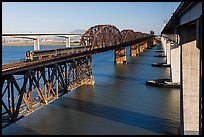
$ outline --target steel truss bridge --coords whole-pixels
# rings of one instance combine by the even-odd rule
[[[18,62],[10,64],[3,64],[2,67],[2,128],[7,126],[15,122],[19,119],[27,115],[57,99],[68,92],[73,90],[78,87],[82,85],[94,85],[94,78],[92,72],[92,54],[104,52],[111,50],[115,50],[114,55],[115,58],[114,63],[126,63],[126,47],[130,45],[130,56],[138,56],[142,52],[147,49],[152,47],[159,41],[155,39],[154,33],[152,31],[148,34],[140,32],[135,32],[129,29],[125,30],[119,31],[119,29],[112,25],[97,25],[92,27],[91,27],[81,36],[81,40],[80,44],[81,48],[73,48],[71,49],[67,48],[63,50],[63,54],[61,51],[55,55],[56,52],[48,50],[38,51],[29,51],[38,58],[34,60]],[[44,59],[45,54],[49,54]]]

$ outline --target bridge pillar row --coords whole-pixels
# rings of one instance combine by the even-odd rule
[[[66,37],[66,47],[70,47],[70,37]]]
[[[126,64],[127,63],[126,60],[126,48],[119,48],[121,49],[116,49],[114,53],[115,58],[114,61],[116,64]]]
[[[39,39],[34,39],[34,50],[40,50]]]

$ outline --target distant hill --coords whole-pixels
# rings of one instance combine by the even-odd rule
[[[86,30],[82,29],[78,29],[70,32],[71,33],[77,33],[81,34],[85,33]]]

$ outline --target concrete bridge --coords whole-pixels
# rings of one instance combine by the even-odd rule
[[[40,50],[40,46],[39,41],[40,38],[55,37],[61,37],[66,39],[66,47],[70,47],[70,37],[76,36],[80,36],[83,34],[74,34],[58,33],[5,33],[7,34],[2,34],[3,37],[8,38],[17,38],[32,39],[34,43],[34,50]]]
[[[202,2],[182,2],[173,14],[169,21],[164,28],[161,33],[161,39],[165,55],[166,55],[166,63],[171,65],[171,80],[174,82],[180,82],[181,87],[180,88],[180,133],[185,135],[188,134],[202,134]]]
[[[148,34],[140,32],[135,32],[129,29],[119,31],[119,29],[112,25],[95,25],[97,26],[90,27],[81,37],[80,47],[74,48],[57,49],[53,50],[47,50],[39,51],[41,53],[33,56],[41,56],[35,60],[22,62],[18,62],[10,64],[3,64],[2,67],[2,127],[8,126],[10,124],[42,107],[46,105],[55,100],[61,96],[74,89],[82,85],[94,85],[94,77],[92,73],[92,54],[104,52],[110,50],[115,50],[114,55],[115,59],[114,60],[115,63],[126,64],[126,48],[124,47],[131,46],[130,50],[131,56],[137,56],[143,52],[147,49],[152,47],[156,42],[156,39],[154,42],[154,33],[152,32]],[[25,37],[30,37],[34,38],[41,37],[36,34],[35,36],[31,35],[25,35]],[[37,52],[30,51],[27,53],[33,53],[30,56]],[[21,78],[20,82],[18,79],[19,75]],[[41,57],[45,55],[45,58]],[[58,34],[57,36],[62,36]]]

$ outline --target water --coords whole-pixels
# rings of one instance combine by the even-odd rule
[[[26,53],[25,55],[26,51],[30,50],[34,50],[33,47],[34,46],[2,46],[2,64],[17,62],[21,60],[25,59],[26,55]],[[40,46],[40,49],[50,49],[59,48],[63,48],[66,46]]]
[[[152,67],[151,64],[155,62],[165,62],[163,58],[152,57],[157,54],[155,51],[157,47],[154,48],[142,53],[141,56],[133,57],[129,57],[129,48],[127,48],[127,65],[113,64],[114,56],[113,50],[103,53],[93,55],[93,73],[95,81],[95,86],[83,86],[63,96],[59,99],[46,106],[6,128],[2,129],[2,134],[10,134],[14,135],[21,134],[35,134],[39,135],[52,134],[67,135],[72,134],[85,135],[101,134],[110,135],[155,134],[153,135],[162,134],[179,134],[180,118],[179,89],[162,88],[146,86],[145,82],[150,79],[165,78],[169,78],[170,68],[164,68]],[[7,51],[3,46],[3,59],[7,60],[5,56]],[[27,47],[18,47],[19,50],[23,51]],[[26,55],[23,52],[22,55]]]

